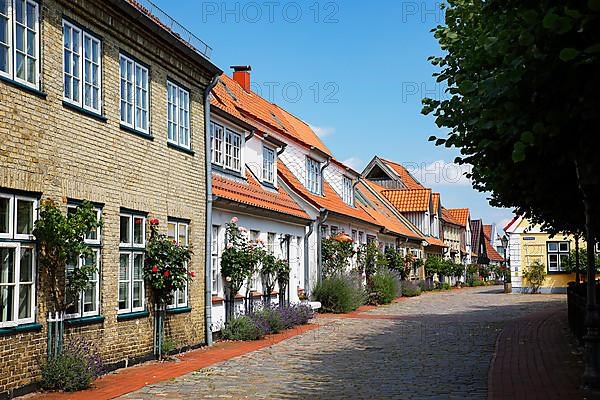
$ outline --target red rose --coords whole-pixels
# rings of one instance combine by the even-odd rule
[[[157,266],[153,266],[152,268],[152,272],[154,273],[158,272],[158,268]]]
[[[157,225],[159,224],[159,220],[157,219],[151,219],[150,222],[151,225]]]
[[[169,271],[165,271],[164,274],[165,277],[167,277],[171,274],[170,273]]]
[[[192,272],[189,272],[189,276],[193,278],[194,278],[196,277],[196,273],[194,271],[190,271]]]

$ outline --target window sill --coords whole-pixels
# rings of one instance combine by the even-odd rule
[[[43,99],[47,99],[47,93],[41,91],[35,88],[26,85],[4,76],[0,76],[0,81],[4,82],[18,89],[21,89],[39,97]]]
[[[0,328],[0,336],[10,335],[29,332],[40,332],[42,328],[42,325],[37,323],[29,323],[31,324],[26,324],[13,327],[5,328]]]
[[[224,302],[224,298],[217,295],[212,295],[212,304],[219,304]]]
[[[149,311],[145,310],[147,311],[142,311],[129,313],[119,314],[117,316],[117,321],[124,321],[136,319],[145,318],[149,316],[150,315]]]
[[[187,313],[191,312],[192,308],[190,307],[181,307],[179,308],[171,308],[166,310],[167,314],[178,314]]]
[[[83,115],[91,117],[96,119],[102,122],[107,122],[108,118],[100,114],[90,111],[78,106],[63,100],[63,106],[67,108],[69,108]]]
[[[154,136],[152,134],[143,132],[141,131],[123,124],[120,124],[120,128],[123,130],[136,135],[143,138],[153,141],[154,140]]]
[[[89,317],[84,317],[67,319],[66,318],[64,322],[66,326],[70,327],[85,326],[85,325],[100,324],[104,322],[105,318],[104,316],[87,316]]]
[[[193,156],[195,155],[195,152],[192,150],[181,146],[171,142],[167,142],[168,146],[169,147],[187,154]]]
[[[265,181],[263,181],[262,184],[264,187],[275,190],[279,190],[278,189],[273,183]]]
[[[575,275],[574,271],[573,273],[564,271],[547,271],[547,274],[550,275],[568,275],[572,274]]]

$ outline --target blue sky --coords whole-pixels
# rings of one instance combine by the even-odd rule
[[[155,0],[156,4],[213,48],[211,60],[230,74],[229,65],[252,65],[252,90],[277,103],[313,126],[337,158],[361,170],[375,154],[406,164],[433,189],[441,192],[443,205],[449,208],[469,206],[473,218],[483,218],[486,223],[502,223],[511,217],[510,210],[489,207],[486,194],[475,192],[466,179],[459,179],[456,167],[452,163],[457,151],[433,146],[427,139],[431,135],[444,134],[435,125],[432,118],[421,115],[421,97],[444,97],[443,90],[431,76],[435,70],[426,57],[442,53],[429,29],[443,22],[443,15],[434,1],[349,0],[327,1],[237,1]]]

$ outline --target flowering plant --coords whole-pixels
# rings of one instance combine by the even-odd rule
[[[168,304],[172,299],[175,290],[184,288],[187,282],[196,276],[194,272],[188,272],[187,265],[191,258],[192,252],[187,247],[177,244],[177,242],[170,239],[165,235],[158,232],[159,222],[155,219],[149,220],[150,232],[150,238],[147,245],[144,269],[144,278],[151,289],[154,297],[157,303]]]

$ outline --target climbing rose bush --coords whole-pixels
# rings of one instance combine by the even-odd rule
[[[167,304],[172,300],[173,292],[177,289],[183,289],[188,281],[195,277],[195,272],[188,272],[187,266],[192,254],[191,250],[186,247],[179,244],[158,231],[159,222],[156,218],[149,221],[150,234],[150,238],[147,244],[144,271],[144,278],[148,285],[151,289],[155,298],[158,303]]]

